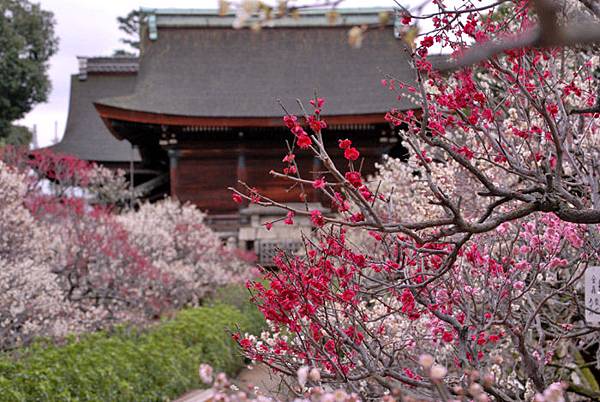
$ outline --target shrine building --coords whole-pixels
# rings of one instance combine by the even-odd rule
[[[323,115],[328,125],[323,134],[332,156],[341,165],[344,161],[337,144],[338,139],[350,138],[361,151],[363,175],[374,172],[374,164],[385,154],[399,155],[405,152],[394,129],[383,118],[390,109],[410,109],[415,106],[405,97],[381,85],[381,80],[390,76],[406,82],[414,81],[415,74],[409,60],[407,46],[398,34],[398,24],[391,9],[339,9],[336,21],[329,21],[326,11],[302,11],[298,18],[286,17],[271,21],[259,29],[233,29],[234,15],[219,16],[215,10],[143,9],[145,16],[141,29],[140,57],[80,57],[80,71],[72,76],[69,115],[63,140],[52,148],[56,151],[110,166],[134,170],[135,182],[151,200],[170,195],[184,202],[191,202],[208,213],[209,223],[225,236],[237,236],[244,227],[253,227],[253,209],[233,203],[227,187],[240,187],[237,181],[243,181],[268,197],[285,202],[300,202],[300,188],[290,188],[289,182],[271,177],[269,170],[283,168],[282,157],[287,153],[286,140],[292,142],[292,134],[283,126],[281,102],[290,113],[301,114],[296,98],[308,103],[316,94],[326,100]],[[298,151],[296,157],[301,171],[308,177],[322,176],[320,162],[306,151]],[[369,27],[359,48],[349,46],[348,35],[350,28],[363,25]],[[317,204],[323,201],[310,189],[306,189],[309,202]],[[382,24],[381,14],[388,12],[390,18]],[[259,247],[254,243],[247,243],[246,248]]]

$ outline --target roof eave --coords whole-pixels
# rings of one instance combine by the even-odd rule
[[[281,116],[247,117],[207,116],[189,116],[166,114],[151,112],[130,110],[100,102],[95,102],[94,105],[100,116],[107,126],[107,127],[117,138],[122,139],[114,130],[109,121],[114,120],[146,124],[181,126],[229,127],[279,127],[283,125]],[[343,124],[362,124],[385,123],[384,112],[379,113],[352,114],[342,115],[330,115],[326,116],[327,121],[330,125]]]

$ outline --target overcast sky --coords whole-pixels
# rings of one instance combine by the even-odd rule
[[[127,14],[130,10],[142,7],[168,8],[217,8],[218,0],[49,0],[38,0],[42,7],[54,13],[56,21],[56,31],[60,41],[58,53],[51,59],[49,72],[52,83],[52,90],[48,102],[36,106],[20,123],[30,127],[36,125],[40,147],[53,143],[56,122],[58,139],[62,137],[67,117],[69,96],[70,75],[78,71],[77,56],[91,56],[110,55],[116,49],[125,47],[118,41],[122,36],[117,25],[116,18]],[[352,7],[395,6],[394,0],[345,0],[342,6]],[[408,4],[411,0],[405,0]]]

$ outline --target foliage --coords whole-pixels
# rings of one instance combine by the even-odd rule
[[[48,62],[50,58],[57,50],[58,41],[54,32],[54,18],[52,13],[41,9],[40,5],[32,3],[27,0],[0,0],[0,75],[2,79],[0,83],[0,139],[8,137],[11,131],[11,122],[20,118],[26,113],[30,111],[34,104],[45,101],[50,89],[50,84],[47,74]]]
[[[117,17],[117,21],[119,26],[119,30],[123,32],[127,37],[119,39],[121,42],[131,47],[135,53],[140,52],[140,45],[141,47],[140,38],[141,33],[140,30],[140,21],[144,18],[144,14],[139,10],[132,10],[125,16]],[[127,50],[117,50],[114,55],[131,55],[131,53]]]
[[[386,117],[412,151],[408,165],[389,159],[372,180],[360,174],[360,151],[349,139],[338,142],[348,166],[335,166],[323,142],[327,125],[323,117],[324,99],[311,99],[312,113],[300,117],[288,115],[283,118],[295,139],[290,154],[285,155],[286,170],[272,175],[319,189],[338,215],[331,216],[278,203],[251,191],[234,193],[234,199],[286,209],[288,222],[301,215],[310,217],[318,234],[305,237],[305,255],[281,255],[275,260],[278,270],[264,273],[268,283],[248,284],[261,311],[271,324],[271,332],[260,337],[235,335],[248,357],[264,362],[293,380],[302,366],[320,370],[319,381],[307,381],[306,386],[333,384],[366,399],[416,400],[545,401],[562,400],[562,388],[570,393],[570,400],[599,399],[597,362],[600,356],[598,330],[584,321],[585,304],[581,280],[587,267],[600,262],[600,194],[598,186],[600,152],[597,117],[591,112],[597,103],[597,55],[583,48],[509,49],[478,64],[445,74],[436,71],[428,54],[435,45],[453,51],[452,58],[459,61],[466,46],[491,46],[513,34],[529,33],[538,20],[526,2],[504,1],[475,9],[466,1],[453,13],[437,1],[431,14],[413,15],[407,10],[400,20],[414,30],[413,20],[427,19],[432,28],[411,41],[416,81],[403,82],[389,75],[381,85],[416,104],[416,111],[390,110]],[[316,180],[300,176],[292,154],[307,151],[323,162],[328,174]],[[576,2],[565,2],[558,25],[574,14],[590,12]],[[489,18],[500,4],[512,18]]]
[[[257,311],[256,306],[249,302],[250,294],[245,286],[241,286],[236,284],[231,284],[217,288],[212,296],[206,301],[211,305],[223,304],[233,306],[244,313],[248,312],[250,315],[253,311]]]
[[[11,125],[5,138],[0,138],[0,146],[6,145],[21,146],[28,146],[31,142],[33,137],[33,133],[25,126],[15,125]]]
[[[84,335],[78,339],[71,337],[62,345],[40,341],[28,347],[0,357],[0,401],[29,401],[33,400],[56,401],[152,401],[172,399],[190,389],[198,387],[197,367],[202,362],[207,362],[230,374],[235,374],[243,365],[243,361],[233,341],[223,331],[236,327],[252,332],[259,331],[261,320],[256,310],[247,310],[243,313],[231,306],[217,305],[181,311],[172,319],[164,321],[144,331],[121,327],[110,333],[103,332]]]

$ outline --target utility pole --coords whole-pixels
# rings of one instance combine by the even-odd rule
[[[31,149],[34,150],[38,148],[39,148],[38,138],[37,131],[37,124],[34,124],[32,130],[32,137],[30,145]]]
[[[59,142],[58,133],[58,123],[59,122],[55,121],[54,128],[54,133],[53,144],[57,144]]]
[[[133,208],[134,198],[134,165],[135,149],[135,145],[131,144],[130,163],[130,178],[129,182],[130,186],[130,196],[129,205],[130,209]]]

